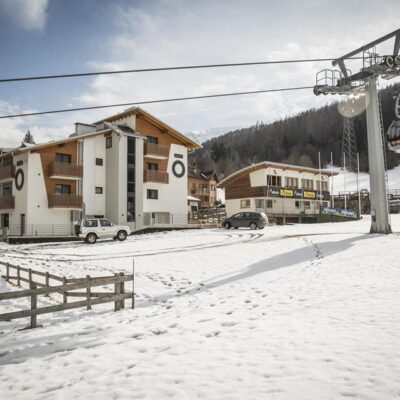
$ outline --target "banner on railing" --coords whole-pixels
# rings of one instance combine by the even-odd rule
[[[356,211],[352,210],[345,210],[340,208],[322,207],[321,210],[321,214],[327,215],[331,215],[343,217],[352,219],[356,219],[358,218],[358,214]]]

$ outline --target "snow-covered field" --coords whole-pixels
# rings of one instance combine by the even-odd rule
[[[333,177],[333,193],[337,194],[344,191],[357,191],[357,174],[353,173],[347,171],[345,172],[339,168],[335,167],[334,169],[339,175]],[[387,171],[388,173],[388,190],[400,190],[400,166]],[[359,189],[370,189],[369,174],[365,173],[360,173],[358,178],[359,184]],[[326,168],[329,170],[329,167]]]
[[[400,399],[400,216],[392,216],[393,236],[368,235],[369,217],[361,221],[332,224],[275,226],[259,231],[217,229],[173,232],[131,237],[125,243],[105,242],[91,246],[79,243],[12,246],[0,245],[1,260],[69,276],[102,275],[120,271],[131,272],[133,256],[136,267],[137,308],[113,313],[111,304],[38,317],[44,328],[16,331],[28,323],[26,319],[0,325],[0,399],[202,399]],[[0,303],[0,311],[22,308],[27,303]],[[10,290],[2,281],[0,290]],[[52,298],[43,300],[48,304],[53,302]]]

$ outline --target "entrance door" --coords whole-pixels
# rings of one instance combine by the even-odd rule
[[[1,228],[9,228],[9,214],[7,213],[3,213],[5,214],[1,214]]]
[[[25,233],[25,214],[21,214],[20,217],[20,221],[21,229],[20,233],[22,237]]]

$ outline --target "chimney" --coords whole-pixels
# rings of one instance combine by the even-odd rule
[[[87,124],[78,122],[76,123],[75,124],[75,136],[77,136],[95,131],[96,129],[95,125]]]

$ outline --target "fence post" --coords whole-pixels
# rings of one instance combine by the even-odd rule
[[[67,290],[65,289],[63,289],[63,304],[67,304]],[[65,276],[63,278],[63,285],[64,287],[67,283],[67,280]]]
[[[31,287],[32,281],[32,270],[33,269],[29,268],[28,273],[29,287]]]
[[[31,281],[30,282],[30,289],[33,291],[31,295],[31,311],[36,310],[37,308],[37,295],[35,291],[37,288],[37,284]],[[30,328],[32,329],[37,327],[37,315],[32,313],[30,323]]]
[[[6,281],[9,282],[9,264],[7,261],[6,268]]]
[[[135,261],[133,258],[132,273],[132,309],[136,308],[135,307]]]
[[[116,281],[114,285],[114,294],[120,294],[120,288],[119,281]],[[114,311],[119,311],[120,309],[120,304],[119,300],[115,300],[114,303]],[[117,277],[120,275],[117,273],[115,273],[114,276]]]
[[[17,286],[19,287],[21,286],[20,279],[20,267],[18,264],[17,269]]]
[[[86,290],[87,298],[87,310],[91,310],[91,292],[90,279],[91,281],[90,275],[87,275],[86,277],[89,284],[89,285]]]
[[[125,293],[125,283],[126,282],[122,281],[120,283],[120,293],[123,294]],[[123,309],[125,308],[125,299],[122,299],[120,302],[120,308]],[[120,274],[121,278],[122,277],[125,275],[122,271]]]

